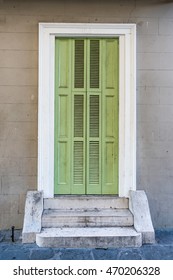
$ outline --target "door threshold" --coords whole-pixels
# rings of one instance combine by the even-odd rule
[[[54,198],[65,197],[86,197],[84,198],[89,197],[119,197],[119,195],[117,194],[104,194],[106,195],[102,194],[56,194],[55,193]]]

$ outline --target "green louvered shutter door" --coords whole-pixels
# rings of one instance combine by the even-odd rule
[[[55,73],[56,77],[55,116],[55,194],[118,194],[118,78],[118,39],[56,39],[56,69]]]

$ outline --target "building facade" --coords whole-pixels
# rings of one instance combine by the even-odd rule
[[[83,2],[78,0],[70,1],[33,1],[6,1],[0,1],[0,110],[1,114],[0,125],[0,174],[1,178],[0,185],[0,229],[7,229],[12,227],[23,228],[24,208],[27,191],[42,189],[38,176],[40,168],[38,131],[39,127],[38,107],[41,111],[41,101],[38,97],[41,85],[38,77],[42,68],[40,56],[39,39],[40,34],[39,23],[56,24],[61,23],[82,24],[101,24],[101,29],[108,24],[116,24],[120,26],[136,26],[136,47],[134,48],[136,56],[136,69],[135,73],[136,87],[136,138],[132,141],[135,146],[136,159],[135,170],[135,188],[146,192],[148,199],[154,228],[173,228],[173,217],[171,209],[173,193],[172,186],[172,178],[173,156],[172,152],[173,138],[173,60],[173,30],[172,26],[173,14],[173,1],[150,0],[96,1],[98,0]],[[76,182],[81,183],[81,167],[79,155],[80,145],[84,141],[80,135],[81,130],[77,127],[81,127],[80,118],[82,112],[77,109],[79,104],[81,109],[81,97],[76,93],[76,117],[74,112],[71,113],[76,121],[76,139],[70,139],[76,143],[76,162],[74,166]],[[85,139],[94,138],[94,148],[100,140],[97,134],[89,135],[93,128],[97,132],[97,122],[93,121],[91,116],[91,128],[88,126],[88,133]],[[107,166],[103,166],[107,171],[109,178],[115,174],[111,173],[110,166],[116,165],[116,161],[112,163],[112,158]],[[63,56],[69,42],[65,43],[59,40],[58,44],[62,45],[62,53],[56,55]],[[97,154],[94,159],[94,164],[86,170],[93,169],[97,175]],[[90,94],[90,99],[94,98],[94,104],[97,104],[99,91],[94,91],[94,95]],[[85,34],[84,50],[87,54],[90,47]],[[91,177],[90,185],[98,179],[93,170]],[[92,105],[89,112],[93,110],[94,120],[98,109]],[[107,43],[111,48],[116,48],[116,41]],[[64,169],[60,171],[63,177],[70,172]],[[84,72],[89,73],[89,67],[85,62]],[[109,109],[112,103],[109,98],[107,109],[101,109],[104,111]],[[100,35],[99,40],[103,40],[100,44],[105,45],[103,35]],[[105,51],[103,47],[100,56],[104,59]],[[102,130],[106,131],[106,124],[102,123]],[[110,117],[108,124],[114,117],[115,111]],[[97,65],[93,63],[92,69],[97,70]],[[62,143],[61,134],[58,139],[58,143]],[[133,183],[129,183],[129,189],[133,189]],[[89,160],[86,155],[85,166]],[[94,87],[90,84],[90,93]],[[110,83],[117,83],[109,78]],[[90,146],[89,139],[85,146]],[[95,86],[98,89],[96,76]],[[64,109],[67,106],[63,99]],[[85,108],[86,113],[88,107],[83,103]],[[69,55],[73,56],[72,48]],[[65,83],[65,77],[60,82]],[[63,120],[66,114],[60,116]],[[114,152],[116,149],[116,143],[114,143]],[[71,39],[70,32],[67,39]],[[62,125],[62,132],[66,130]],[[107,153],[112,153],[110,148]],[[42,107],[43,115],[45,108]],[[111,65],[111,58],[108,64]],[[75,92],[78,92],[78,85]],[[112,57],[110,52],[108,57]],[[114,65],[109,67],[114,69]],[[73,158],[75,162],[75,152]]]

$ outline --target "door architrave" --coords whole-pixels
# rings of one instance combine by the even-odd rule
[[[38,116],[38,191],[43,191],[44,198],[54,198],[54,99],[55,89],[54,85],[55,81],[54,69],[55,65],[55,37],[101,37],[105,38],[114,37],[119,37],[119,63],[120,67],[119,72],[119,197],[129,197],[129,190],[136,190],[136,24],[94,24],[90,23],[86,24],[70,23],[39,23],[39,93]]]

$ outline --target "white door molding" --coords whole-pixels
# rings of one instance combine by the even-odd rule
[[[49,198],[54,197],[54,95],[55,82],[54,75],[55,67],[54,63],[55,59],[55,37],[119,37],[119,51],[120,55],[119,62],[120,68],[119,73],[119,196],[124,197],[122,196],[129,197],[129,190],[136,190],[136,24],[89,24],[59,23],[39,23],[39,93],[38,116],[38,190],[43,192],[45,198]]]

